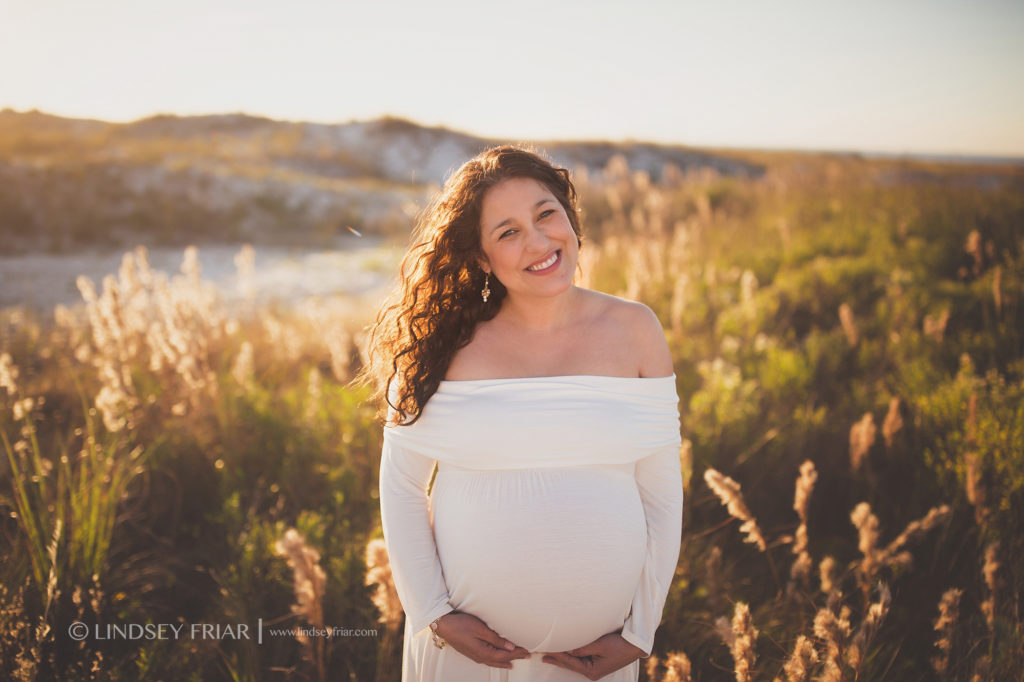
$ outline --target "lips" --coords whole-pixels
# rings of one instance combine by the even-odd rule
[[[549,270],[557,266],[560,261],[561,251],[557,250],[542,260],[526,268],[526,271],[533,273],[541,273]]]

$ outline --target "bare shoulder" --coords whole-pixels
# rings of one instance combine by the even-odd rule
[[[451,359],[444,378],[448,380],[461,380],[478,378],[478,375],[482,373],[486,376],[488,360],[484,351],[487,343],[487,336],[489,332],[489,325],[481,322],[474,331],[473,335],[467,344],[456,351]],[[481,343],[481,336],[485,337]]]
[[[598,292],[588,291],[591,298],[591,304],[601,317],[611,323],[618,332],[617,336],[633,351],[640,377],[661,377],[673,374],[674,368],[662,325],[656,314],[645,304]]]

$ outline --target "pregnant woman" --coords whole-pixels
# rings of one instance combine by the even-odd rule
[[[379,399],[389,406],[380,471],[381,517],[396,587],[406,614],[402,681],[459,682],[637,681],[640,659],[650,654],[680,550],[682,505],[677,398],[672,363],[659,321],[646,306],[573,285],[581,237],[576,195],[569,173],[526,149],[504,146],[485,151],[459,168],[421,219],[396,290],[379,315],[371,336],[368,375],[376,378]]]

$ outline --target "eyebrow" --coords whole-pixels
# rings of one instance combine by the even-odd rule
[[[496,230],[512,222],[513,218],[506,218],[492,228],[490,232],[492,233]],[[535,210],[545,203],[553,201],[553,199],[549,198],[544,198],[537,202],[532,208]]]

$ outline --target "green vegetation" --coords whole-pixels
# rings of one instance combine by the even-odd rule
[[[1024,667],[1024,177],[1019,168],[951,166],[792,154],[757,154],[765,176],[750,180],[670,171],[660,183],[617,165],[603,184],[581,180],[586,238],[581,255],[583,285],[644,301],[661,317],[675,359],[685,442],[681,457],[687,481],[683,551],[645,679],[668,679],[685,653],[698,680],[804,678],[801,667],[830,679],[1014,679]],[[99,294],[82,281],[85,310],[57,309],[52,321],[10,311],[0,323],[0,525],[0,676],[18,679],[398,679],[401,631],[393,594],[366,581],[388,581],[379,551],[377,483],[381,433],[364,395],[346,384],[360,359],[358,323],[326,312],[298,318],[267,309],[236,319],[207,297],[194,268],[165,285],[153,277],[140,251]],[[264,619],[265,639],[72,639],[70,623],[249,623]],[[308,639],[266,635],[266,627],[317,625],[377,629],[377,635]]]

